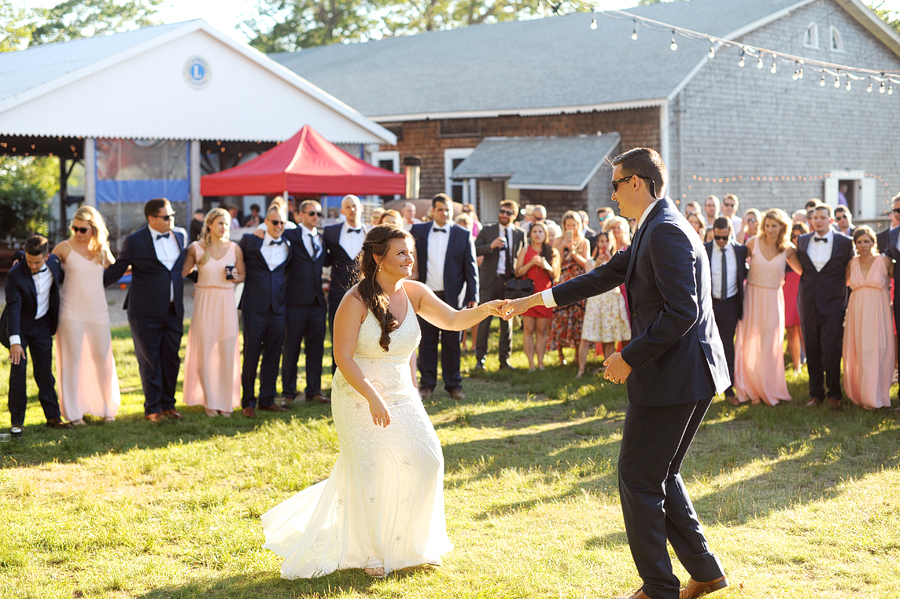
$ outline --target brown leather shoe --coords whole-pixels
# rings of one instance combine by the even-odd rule
[[[170,409],[168,410],[163,410],[161,413],[164,417],[175,420],[179,420],[184,419],[182,415],[174,409]]]
[[[242,409],[242,411],[243,415],[248,418],[255,418],[256,416],[255,409],[252,407],[246,407]]]
[[[811,397],[809,401],[806,404],[807,407],[816,407],[822,404],[823,403],[823,399]]]
[[[830,409],[839,410],[843,407],[842,406],[840,399],[834,398],[828,398],[827,404]]]
[[[312,402],[317,402],[321,404],[331,404],[331,399],[320,394],[316,394],[310,397],[309,397],[307,401]]]
[[[642,589],[638,589],[634,594],[627,596],[622,596],[614,599],[652,599],[648,595],[644,593]]]
[[[450,392],[450,397],[455,400],[462,400],[466,399],[466,395],[459,389],[455,389]]]
[[[433,394],[433,390],[429,389],[420,389],[420,396],[422,400],[427,400],[431,399]]]
[[[732,406],[739,406],[741,405],[739,400],[733,395],[729,395],[731,396],[726,396],[726,399],[728,403]]]
[[[288,409],[281,406],[277,404],[273,404],[271,405],[258,407],[258,410],[263,411],[274,412],[279,413],[288,411]]]
[[[728,586],[725,575],[710,582],[699,582],[690,578],[685,588],[680,591],[679,595],[679,599],[694,599],[706,594],[722,589]]]
[[[55,429],[68,429],[72,428],[72,424],[68,422],[64,422],[60,419],[56,418],[57,419],[49,419],[46,424],[47,427]]]
[[[152,422],[157,423],[162,422],[163,420],[163,416],[159,413],[151,413],[145,415],[145,419]]]

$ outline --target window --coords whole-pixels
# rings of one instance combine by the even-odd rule
[[[444,151],[444,165],[445,191],[455,203],[473,203],[474,194],[471,194],[470,181],[451,179],[452,172],[460,164],[474,151],[474,147],[464,149],[448,149]]]
[[[476,137],[480,136],[480,123],[478,119],[442,119],[439,123],[439,138],[468,137]]]
[[[807,28],[804,37],[804,46],[808,48],[819,48],[818,39],[818,28],[815,23],[811,23]]]
[[[842,38],[840,32],[834,27],[830,27],[831,39],[831,50],[834,52],[844,52],[844,48]]]
[[[370,161],[373,165],[383,169],[397,173],[401,173],[401,165],[398,151],[377,151],[372,153]],[[382,201],[389,201],[395,199],[400,199],[399,195],[391,196],[379,196]]]

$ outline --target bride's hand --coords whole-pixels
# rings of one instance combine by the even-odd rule
[[[481,305],[486,308],[486,309],[491,316],[496,316],[502,318],[501,308],[507,304],[507,300],[499,300],[492,300]]]
[[[376,400],[369,401],[370,410],[373,419],[373,423],[377,426],[387,427],[391,422],[391,414],[384,400],[380,396]]]

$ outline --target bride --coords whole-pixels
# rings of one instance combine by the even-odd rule
[[[306,489],[261,516],[266,539],[264,546],[285,558],[281,570],[283,579],[319,577],[338,569],[363,568],[369,576],[382,577],[398,569],[441,564],[441,556],[453,547],[446,534],[443,495],[443,457],[437,437],[416,389],[413,353],[421,338],[416,313],[440,329],[467,330],[490,314],[497,315],[503,300],[456,312],[420,283],[409,280],[414,262],[414,244],[411,234],[393,225],[379,225],[368,233],[361,253],[361,281],[346,294],[337,311],[334,323],[333,348],[337,368],[332,383],[332,414],[340,443],[340,453],[329,478]]]

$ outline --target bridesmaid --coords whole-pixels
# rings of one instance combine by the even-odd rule
[[[111,342],[109,313],[103,281],[104,270],[115,261],[107,245],[108,231],[102,216],[94,207],[84,206],[76,211],[71,225],[72,237],[54,247],[53,253],[59,257],[65,272],[65,281],[60,290],[60,308],[57,335],[57,377],[59,381],[60,406],[63,417],[76,425],[85,425],[83,415],[90,414],[113,422],[120,406],[120,393]]]
[[[751,208],[746,211],[742,221],[743,225],[742,230],[735,235],[736,242],[740,244],[747,245],[748,240],[761,234],[761,224],[760,226],[761,215],[759,211],[753,208]]]
[[[560,283],[572,279],[585,273],[584,268],[589,256],[589,244],[582,234],[583,228],[580,215],[574,211],[566,211],[563,216],[562,222],[564,234],[556,242],[556,249],[561,257],[561,268]],[[584,301],[564,307],[554,308],[549,333],[549,350],[557,350],[560,365],[566,364],[562,348],[574,347],[576,359],[580,345],[582,324],[584,316]]]
[[[786,213],[779,209],[771,209],[764,215],[761,235],[747,241],[750,264],[744,298],[743,317],[738,323],[736,336],[735,377],[734,385],[737,398],[728,398],[732,406],[749,401],[756,405],[762,401],[772,406],[792,399],[787,390],[784,367],[783,344],[785,326],[784,299],[781,289],[784,283],[786,263],[799,273],[802,269],[796,250],[789,240],[791,223]]]
[[[788,350],[795,375],[800,374],[802,362],[802,334],[797,303],[800,276],[788,264],[786,268],[785,281],[781,291],[784,297],[785,315],[785,324]],[[804,223],[793,222],[791,236],[791,242],[795,247],[800,236],[809,232],[809,227]]]
[[[530,244],[521,249],[516,258],[515,277],[531,279],[534,283],[534,294],[550,288],[560,277],[560,259],[558,251],[548,243],[548,232],[545,222],[536,222],[530,227],[528,235]],[[543,360],[547,344],[549,322],[553,315],[552,309],[541,306],[530,309],[523,314],[523,346],[529,365],[529,371],[545,370]],[[535,352],[538,356],[535,367]]]
[[[229,240],[230,216],[224,209],[214,208],[206,215],[201,239],[188,247],[182,275],[187,277],[196,265],[198,272],[193,313],[190,326],[185,357],[184,402],[188,405],[204,405],[207,417],[230,417],[233,409],[240,406],[240,375],[237,310],[235,300],[235,285],[244,280],[245,270],[241,248]]]
[[[848,262],[846,279],[851,291],[847,312],[843,346],[844,370],[844,389],[850,399],[859,406],[869,409],[889,407],[895,350],[889,294],[890,278],[893,266],[890,258],[877,253],[875,233],[869,226],[859,226],[853,232],[853,239],[858,255]]]

